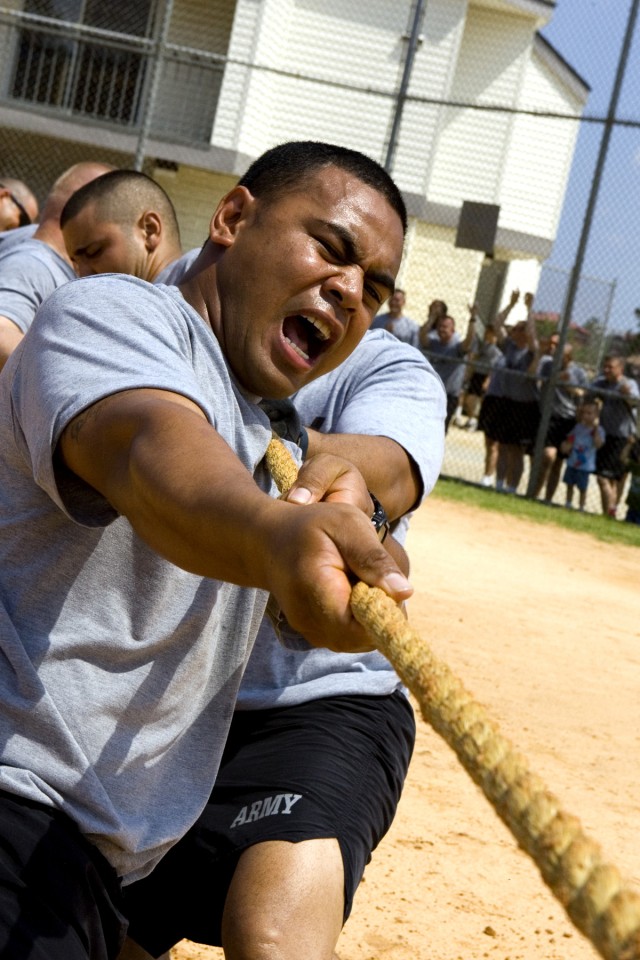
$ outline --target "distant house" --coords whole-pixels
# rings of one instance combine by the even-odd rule
[[[186,247],[202,243],[214,203],[263,149],[287,139],[327,139],[362,150],[384,163],[406,53],[414,3],[409,0],[178,0],[86,0],[7,0],[0,13],[0,168],[28,178],[43,194],[59,171],[73,161],[96,155],[127,167],[144,155],[145,169],[164,185],[176,203]],[[479,297],[484,312],[494,311],[512,286],[535,290],[540,263],[548,256],[556,233],[587,86],[539,34],[554,12],[548,0],[428,0],[400,128],[393,170],[412,214],[401,280],[408,293],[412,313],[419,318],[432,297],[444,298],[460,316],[470,298]],[[481,250],[454,246],[463,203],[490,205],[498,216],[491,259]]]

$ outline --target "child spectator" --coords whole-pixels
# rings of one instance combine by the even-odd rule
[[[621,455],[621,460],[631,475],[629,488],[626,499],[627,509],[625,521],[640,525],[640,437],[636,436],[630,438]]]
[[[576,425],[561,445],[561,452],[568,457],[564,478],[564,482],[567,486],[565,507],[572,509],[574,486],[579,489],[579,508],[583,512],[586,502],[586,496],[589,480],[589,475],[595,471],[596,463],[596,451],[604,444],[605,434],[598,421],[599,407],[595,401],[585,401],[579,409]]]

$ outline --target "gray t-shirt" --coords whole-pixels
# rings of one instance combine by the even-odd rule
[[[496,343],[488,343],[481,339],[474,348],[471,358],[473,373],[488,374],[498,365],[502,358],[502,352]]]
[[[565,379],[557,379],[551,410],[553,416],[569,419],[574,418],[576,414],[576,410],[580,395],[575,392],[575,388],[585,388],[588,384],[588,379],[584,369],[571,360],[561,374],[565,374]],[[549,356],[544,358],[539,367],[538,374],[543,382],[540,397],[541,404],[545,402],[547,385],[544,381],[550,377],[554,357]]]
[[[72,267],[55,251],[48,244],[36,239],[27,239],[13,246],[5,252],[0,246],[0,314],[14,322],[24,334],[28,330],[39,307],[50,294],[60,286],[76,277]]]
[[[600,375],[593,380],[591,385],[596,391],[602,402],[602,407],[600,413],[600,423],[607,435],[622,438],[628,438],[635,435],[638,415],[638,400],[640,393],[637,383],[632,378],[624,377],[615,384],[611,384],[604,375]],[[620,394],[620,389],[624,384],[630,389],[627,395]],[[635,404],[630,405],[629,400],[635,400]]]
[[[189,251],[171,263],[160,272],[154,282],[157,284],[174,285],[179,285],[186,274],[201,252],[201,248],[197,248]]]
[[[504,356],[501,352],[492,370],[486,392],[486,396],[501,398],[505,397],[504,390],[505,360]]]
[[[294,401],[304,423],[322,431],[386,436],[398,442],[411,456],[419,469],[423,486],[423,498],[432,490],[440,470],[444,447],[445,395],[439,379],[419,351],[396,340],[385,331],[374,331],[367,334],[351,356],[336,370],[306,386],[295,395]],[[400,681],[389,663],[380,653],[340,654],[319,648],[312,648],[302,640],[294,648],[286,647],[279,642],[269,621],[264,619],[239,692],[238,709],[251,710],[291,705],[327,696],[348,695],[385,695],[400,687]]]
[[[443,342],[435,331],[430,331],[427,340],[427,345],[423,350],[437,373],[441,378],[448,396],[457,396],[461,393],[465,379],[466,367],[464,360],[466,352],[458,335],[455,332],[449,341]]]
[[[13,247],[27,239],[31,238],[38,228],[39,224],[35,223],[8,230],[0,231],[0,254],[3,254]]]
[[[389,323],[391,328],[388,332],[401,341],[410,344],[415,347],[419,347],[419,337],[420,325],[410,317],[403,315],[394,319],[388,312],[375,317],[371,325],[371,330],[386,330]]]
[[[529,403],[536,402],[538,398],[538,391],[535,376],[527,373],[536,353],[527,347],[520,348],[508,337],[501,345],[505,360],[502,377],[502,395],[516,402]]]
[[[192,399],[265,491],[275,494],[262,460],[271,435],[266,416],[233,380],[213,332],[174,288],[153,286],[131,277],[107,275],[75,280],[54,293],[39,312],[28,335],[11,356],[0,379],[0,648],[5,666],[0,676],[1,789],[62,809],[97,846],[127,882],[145,875],[200,814],[214,782],[243,668],[264,611],[265,593],[198,576],[180,569],[151,550],[96,491],[55,467],[53,452],[64,428],[80,411],[113,392],[144,387],[174,391]]]

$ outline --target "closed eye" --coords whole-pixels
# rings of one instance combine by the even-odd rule
[[[328,241],[320,237],[316,238],[320,244],[333,260],[340,262],[345,262],[346,259],[345,254],[339,251]]]
[[[370,284],[365,284],[364,289],[373,300],[379,305],[381,305],[385,298],[379,291],[376,287]]]

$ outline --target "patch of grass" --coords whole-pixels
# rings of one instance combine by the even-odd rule
[[[519,496],[500,493],[491,489],[486,489],[464,481],[448,478],[439,478],[434,491],[434,495],[448,500],[465,503],[473,506],[509,514],[524,519],[543,524],[554,524],[579,533],[584,533],[602,541],[640,547],[640,526],[613,520],[607,517],[548,505]]]

